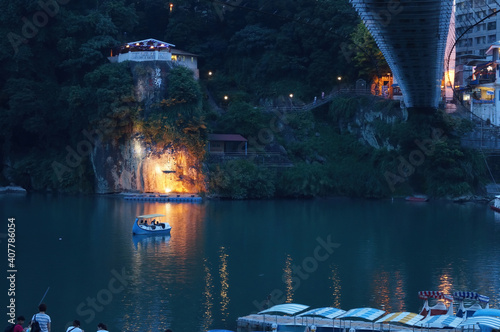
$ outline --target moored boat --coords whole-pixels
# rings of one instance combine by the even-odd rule
[[[498,212],[500,213],[500,195],[496,195],[492,205],[490,205],[490,207],[493,211]]]
[[[166,215],[158,214],[152,214],[146,215],[137,216],[134,223],[132,231],[134,235],[150,235],[154,234],[156,235],[161,234],[165,235],[170,234],[171,226],[166,222],[162,222],[162,218]]]
[[[475,292],[453,292],[453,298],[459,301],[459,306],[457,310],[456,316],[465,318],[472,317],[476,311],[483,309],[489,309],[489,297],[479,294]],[[474,303],[466,308],[464,304],[464,300],[474,301]],[[483,308],[480,303],[483,303],[485,307]]]
[[[453,302],[448,307],[444,302],[444,300],[453,301],[453,298],[450,296],[445,294],[441,291],[419,291],[418,295],[420,299],[424,300],[424,304],[422,309],[419,314],[425,317],[427,316],[446,315],[453,315]],[[429,298],[437,299],[438,301],[434,306],[430,307],[428,301]]]
[[[424,195],[413,195],[412,196],[408,196],[404,199],[407,201],[416,202],[427,202],[429,200],[428,196]]]

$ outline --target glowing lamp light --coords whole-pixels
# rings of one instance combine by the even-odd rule
[[[212,71],[209,71],[208,74],[210,76],[212,76],[213,72],[212,74]]]
[[[164,44],[159,45],[162,47],[163,47],[166,45]]]
[[[154,46],[150,46],[151,49],[154,49]]]
[[[131,46],[127,44],[126,47],[127,48],[129,48]]]
[[[341,75],[340,77],[339,75],[337,78],[338,81],[341,81],[342,79]]]
[[[291,98],[293,98],[294,94],[293,96],[293,93],[290,93],[289,96]]]
[[[168,193],[172,192],[172,189],[168,188],[165,188],[165,193]]]
[[[488,66],[487,69],[488,71],[492,71],[493,70],[492,66]]]
[[[139,43],[134,44],[137,46],[139,46]]]
[[[228,96],[226,94],[224,97],[224,100],[228,100]]]

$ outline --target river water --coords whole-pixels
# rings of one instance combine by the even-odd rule
[[[416,294],[419,290],[476,291],[490,297],[492,307],[500,307],[500,218],[484,204],[439,202],[419,203],[340,199],[251,201],[209,201],[201,203],[155,203],[128,201],[118,197],[96,196],[29,195],[0,195],[2,266],[7,275],[7,219],[15,217],[15,291],[16,315],[32,316],[48,287],[44,301],[53,322],[53,332],[62,331],[73,318],[80,320],[85,331],[94,331],[99,322],[107,323],[110,331],[162,331],[168,327],[175,331],[205,331],[211,328],[236,329],[236,318],[259,311],[270,294],[269,305],[287,302],[306,304],[313,307],[334,306],[345,310],[358,307],[376,307],[390,311],[419,311],[421,303]],[[164,213],[173,230],[170,237],[133,237],[131,231],[135,215]],[[11,297],[7,296],[9,285],[4,277],[1,291],[4,309]]]

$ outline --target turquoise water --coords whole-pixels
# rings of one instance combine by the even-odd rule
[[[292,302],[310,305],[314,307],[333,306],[345,309],[368,306],[393,311],[419,311],[421,303],[416,294],[421,290],[471,290],[490,296],[492,307],[500,307],[500,218],[482,204],[457,204],[446,202],[418,203],[337,199],[267,201],[210,201],[201,203],[152,203],[127,201],[118,197],[42,195],[35,194],[26,196],[0,195],[0,208],[4,235],[8,217],[16,218],[16,315],[32,316],[45,291],[50,288],[44,301],[53,320],[53,331],[61,331],[72,319],[80,319],[84,330],[92,332],[101,321],[107,324],[110,331],[161,331],[168,327],[175,331],[204,331],[211,328],[236,329],[236,318],[258,311],[270,294],[270,303]],[[151,213],[165,213],[173,229],[170,237],[133,237],[131,231],[135,215]],[[7,272],[7,241],[2,236],[0,245]],[[3,304],[8,305],[6,278],[2,278]]]

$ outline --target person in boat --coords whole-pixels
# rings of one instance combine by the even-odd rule
[[[97,331],[108,332],[110,332],[107,330],[107,326],[103,323],[99,323],[97,326]]]

